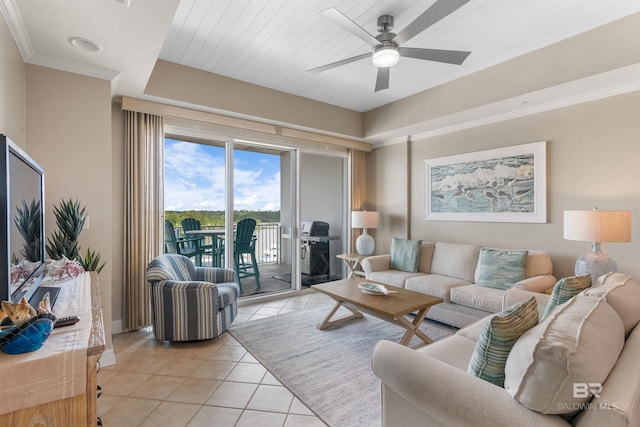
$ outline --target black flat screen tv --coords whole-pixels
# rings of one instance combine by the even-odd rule
[[[46,240],[45,236],[44,197],[44,169],[24,151],[4,135],[0,134],[0,188],[1,194],[0,219],[0,300],[16,302],[25,297],[28,301],[36,291],[45,274]]]

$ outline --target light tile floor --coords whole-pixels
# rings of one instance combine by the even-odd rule
[[[157,341],[149,328],[139,331],[114,335],[114,348],[117,364],[102,368],[98,374],[98,382],[104,391],[98,401],[98,411],[104,426],[125,427],[132,426],[201,427],[307,427],[326,426],[316,416],[238,343],[229,333],[217,339],[192,343],[170,343]],[[312,292],[266,302],[251,303],[240,306],[236,322],[243,322],[285,313],[325,307],[329,309],[334,303],[328,296]]]

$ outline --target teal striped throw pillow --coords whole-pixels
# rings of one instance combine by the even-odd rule
[[[486,248],[482,248],[480,252],[479,261],[479,272],[478,285],[491,288],[504,289],[508,289],[517,282],[525,279],[525,268],[528,251],[524,250],[507,250]]]
[[[520,336],[536,325],[538,321],[538,311],[535,297],[531,297],[529,300],[516,304],[497,314],[484,326],[477,341],[476,346],[468,367],[468,372],[475,376],[499,386],[504,387],[506,361],[512,348]]]
[[[407,240],[394,237],[392,240],[391,251],[391,261],[390,259],[391,269],[414,273],[418,272],[419,263],[421,240]]]
[[[573,276],[560,279],[554,286],[552,293],[548,301],[543,314],[543,319],[556,307],[566,302],[574,296],[592,285],[592,279],[590,274],[582,276]]]

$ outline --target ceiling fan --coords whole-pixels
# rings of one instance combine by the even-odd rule
[[[383,15],[379,17],[377,23],[379,33],[376,37],[372,35],[335,8],[323,10],[320,14],[345,30],[372,45],[372,52],[363,54],[307,70],[311,72],[321,72],[363,59],[371,57],[374,65],[378,67],[378,71],[375,88],[375,92],[389,88],[389,68],[399,61],[400,56],[459,65],[463,63],[471,52],[460,51],[401,47],[401,45],[447,16],[468,2],[470,0],[438,0],[398,34],[392,33],[394,22],[394,17],[390,15]]]

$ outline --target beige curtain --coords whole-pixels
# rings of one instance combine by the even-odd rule
[[[145,270],[149,261],[163,252],[163,170],[164,128],[163,117],[154,115],[124,110],[125,132],[125,174],[124,275],[123,298],[124,302],[123,325],[124,330],[135,330],[151,324],[150,307],[150,295],[145,278]]]
[[[365,209],[366,191],[366,152],[355,150],[350,150],[350,162],[351,178],[350,176],[351,208],[352,211],[359,211]],[[352,229],[350,239],[350,251],[355,252],[355,242],[361,231]]]

